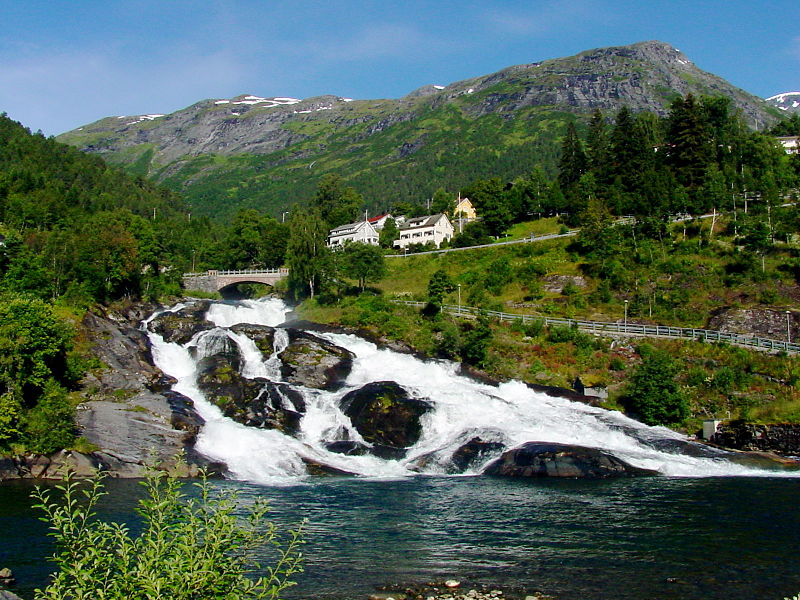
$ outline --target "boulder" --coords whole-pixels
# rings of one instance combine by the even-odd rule
[[[324,445],[326,449],[331,452],[351,456],[360,456],[368,453],[371,448],[360,442],[348,440],[338,440],[340,441],[329,442]]]
[[[486,441],[473,431],[465,432],[461,443],[454,452],[451,449],[453,445],[423,454],[415,458],[409,468],[416,471],[439,472],[451,474],[462,473],[479,465],[486,462],[491,456],[496,456],[506,448],[505,444],[497,440],[497,435],[492,435],[495,441]]]
[[[505,448],[505,444],[495,441],[486,441],[478,437],[474,437],[456,450],[451,457],[451,467],[447,472],[456,473],[462,473],[482,462],[488,457],[501,451]]]
[[[431,402],[411,397],[408,391],[393,381],[383,381],[370,383],[345,395],[341,401],[341,409],[350,419],[353,425],[365,441],[377,446],[372,453],[381,452],[380,446],[388,447],[390,455],[394,449],[410,447],[418,441],[422,432],[420,418],[432,409]]]
[[[214,324],[204,318],[210,306],[210,301],[203,300],[194,302],[175,312],[163,312],[149,322],[148,326],[149,330],[162,336],[165,341],[183,345],[192,339],[195,334],[201,331],[214,328]]]
[[[305,464],[308,475],[323,476],[353,476],[353,473],[339,469],[315,460],[304,457],[300,460]]]
[[[208,400],[219,406],[224,415],[244,425],[277,430],[288,433],[296,432],[305,409],[305,401],[301,393],[286,384],[272,382],[262,378],[248,379],[241,375],[223,356],[216,355],[200,361],[205,365],[198,377],[198,385]]]
[[[193,444],[197,435],[205,422],[202,416],[195,410],[194,403],[190,398],[178,392],[170,391],[165,391],[163,395],[166,399],[171,412],[170,423],[174,429],[185,431],[188,435],[184,437],[184,443],[189,443]]]
[[[288,329],[289,343],[285,350],[280,354],[282,379],[290,383],[317,389],[334,390],[340,388],[352,369],[352,363],[355,355],[351,352],[332,343],[305,332],[293,329]]]
[[[762,452],[774,452],[781,455],[800,456],[800,424],[755,424],[738,421],[722,424],[711,438],[711,442],[727,448],[739,450]]]
[[[591,479],[628,476],[653,475],[657,472],[633,466],[601,449],[565,444],[542,442],[528,442],[506,452],[486,467],[483,474],[513,477],[546,477],[587,478]]]

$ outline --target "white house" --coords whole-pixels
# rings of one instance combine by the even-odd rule
[[[404,248],[411,244],[424,244],[428,242],[433,242],[438,248],[443,241],[452,239],[454,232],[453,226],[445,214],[436,214],[420,217],[409,218],[399,225],[400,238],[394,241],[394,246],[400,248]]]
[[[375,228],[367,221],[359,221],[359,222],[343,225],[330,230],[327,244],[329,248],[336,249],[341,247],[347,242],[357,242],[374,245],[378,245],[379,241],[379,235]]]
[[[368,219],[368,222],[378,231],[382,230],[385,224],[388,219],[393,218],[389,213],[373,217]]]
[[[800,153],[800,137],[796,136],[790,136],[788,137],[778,137],[777,139],[782,146],[787,154],[795,154]]]

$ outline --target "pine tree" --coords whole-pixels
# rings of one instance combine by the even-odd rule
[[[582,143],[578,136],[574,123],[570,122],[567,127],[566,135],[562,143],[562,152],[559,164],[559,171],[558,180],[562,190],[568,190],[574,186],[580,179],[587,169],[587,160]]]

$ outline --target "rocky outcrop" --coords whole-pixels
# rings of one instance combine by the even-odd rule
[[[237,324],[230,328],[233,332],[245,335],[253,341],[264,357],[269,357],[274,351],[275,328],[261,325],[247,324]]]
[[[198,378],[198,385],[208,400],[219,406],[224,415],[238,422],[248,426],[277,430],[288,433],[296,432],[306,407],[302,394],[283,383],[275,383],[262,378],[245,378],[231,363],[226,355],[216,355],[201,360]]]
[[[633,466],[618,458],[599,449],[573,445],[541,442],[528,442],[522,445],[507,451],[498,459],[486,467],[483,474],[513,477],[550,477],[594,479],[627,476],[654,475],[658,473]]]
[[[167,390],[171,383],[153,364],[149,341],[139,327],[141,321],[153,307],[131,305],[112,310],[96,309],[86,315],[81,324],[83,334],[89,340],[94,354],[102,366],[91,370],[83,380],[82,394],[85,399],[78,407],[76,417],[78,434],[98,450],[87,454],[61,452],[48,456],[16,457],[0,462],[0,479],[20,477],[43,478],[59,478],[66,464],[82,476],[88,475],[97,467],[117,477],[142,477],[146,466],[154,463],[184,475],[195,474],[199,466],[209,466],[214,470],[223,469],[221,465],[210,465],[193,451],[193,442],[203,422],[195,410],[191,399]],[[182,467],[183,457],[189,465]]]
[[[206,300],[198,300],[190,303],[176,312],[163,312],[150,321],[148,325],[149,330],[162,336],[166,342],[185,344],[197,333],[214,327],[213,323],[204,318],[211,303]]]
[[[428,401],[414,398],[403,387],[392,381],[370,383],[345,395],[341,401],[341,409],[350,419],[352,424],[361,436],[369,443],[383,447],[391,455],[393,450],[410,447],[419,440],[422,430],[420,418],[433,408]]]
[[[50,455],[36,455],[18,456],[6,458],[0,458],[0,481],[21,478],[46,479],[60,479],[63,475],[65,469],[69,468],[79,477],[88,477],[94,474],[99,469],[103,469],[104,465],[99,457],[95,455],[63,450]]]
[[[340,388],[350,372],[355,354],[330,342],[296,329],[288,329],[289,343],[285,350],[280,354],[281,364],[281,375],[283,380],[290,383],[316,389],[334,390]]]
[[[785,310],[758,308],[726,308],[716,311],[707,324],[709,329],[755,336],[779,340],[787,340],[787,315]],[[800,339],[797,316],[793,311],[788,316],[788,325],[791,332],[791,340]]]
[[[766,425],[731,422],[720,426],[710,441],[721,446],[738,450],[765,452],[773,452],[781,455],[800,456],[800,424],[778,424]]]

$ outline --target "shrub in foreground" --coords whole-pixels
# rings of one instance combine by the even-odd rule
[[[104,492],[100,475],[84,486],[75,481],[71,473],[66,474],[63,484],[55,487],[64,494],[60,501],[53,501],[52,490],[37,489],[33,495],[49,524],[58,549],[53,559],[59,568],[49,586],[36,592],[36,600],[123,599],[127,600],[272,599],[278,599],[282,591],[294,584],[289,577],[301,571],[300,530],[291,531],[287,541],[279,541],[274,523],[265,521],[266,505],[258,501],[244,518],[239,516],[235,493],[214,494],[205,476],[197,484],[198,494],[194,499],[181,491],[182,484],[173,477],[154,470],[143,483],[148,491],[138,510],[144,521],[141,533],[135,538],[127,525],[97,520],[95,509]],[[268,546],[275,546],[277,559],[271,567],[261,567],[255,557]]]

